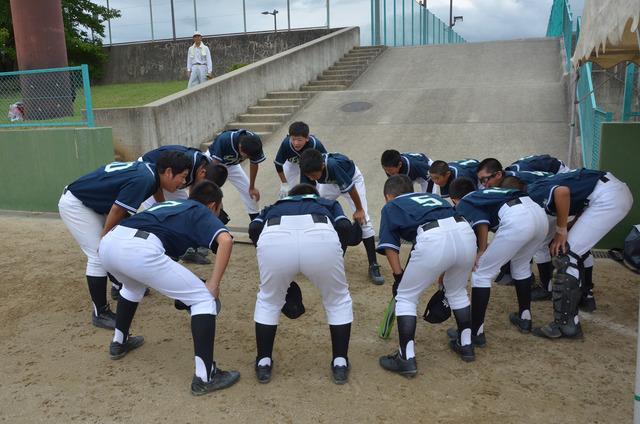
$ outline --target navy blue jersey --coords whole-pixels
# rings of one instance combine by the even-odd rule
[[[279,148],[275,158],[274,163],[279,166],[283,166],[286,161],[297,164],[303,152],[309,149],[314,149],[319,151],[322,153],[327,153],[326,149],[322,144],[319,139],[312,135],[310,135],[307,142],[305,144],[299,151],[296,151],[291,143],[290,136],[285,137]]]
[[[399,172],[400,174],[408,176],[411,181],[415,181],[416,179],[421,178],[425,180],[429,180],[429,171],[430,165],[433,161],[428,158],[424,153],[416,153],[406,152],[401,154],[401,166]]]
[[[154,164],[137,161],[134,162],[114,162],[106,165],[91,173],[87,174],[70,184],[67,189],[86,206],[100,214],[107,214],[114,203],[132,213],[136,213],[142,202],[156,192],[159,186],[159,181]]]
[[[191,159],[192,165],[189,173],[186,179],[185,187],[192,185],[195,181],[195,174],[197,169],[204,164],[208,164],[210,160],[203,152],[198,149],[180,145],[165,145],[145,153],[142,157],[142,161],[156,164],[158,159],[166,152],[177,152],[182,153]]]
[[[342,193],[348,192],[353,188],[354,184],[353,178],[355,174],[355,164],[347,157],[339,153],[326,153],[322,155],[325,162],[325,166],[321,176],[317,181],[317,183],[326,184],[333,184],[337,185]]]
[[[587,206],[589,202],[588,198],[592,192],[600,178],[604,176],[606,172],[582,168],[559,174],[538,181],[529,185],[527,189],[529,196],[543,207],[548,214],[552,215],[556,215],[556,206],[554,200],[553,193],[556,188],[562,186],[568,187],[570,191],[570,206],[569,215],[575,215],[579,213]]]
[[[216,137],[213,143],[209,146],[208,151],[212,159],[217,160],[227,166],[239,164],[245,159],[240,155],[239,142],[239,137],[244,134],[256,135],[253,133],[246,130],[238,129],[240,130],[232,130],[224,131]],[[257,164],[265,160],[266,158],[263,152],[261,151],[258,158],[250,159],[250,163]]]
[[[498,212],[505,203],[516,198],[525,197],[526,193],[518,190],[494,187],[474,191],[464,196],[455,206],[455,210],[467,220],[473,227],[479,224],[487,224],[490,230],[496,231],[500,223]]]
[[[507,176],[512,176],[516,177],[526,184],[530,184],[543,178],[549,177],[555,175],[549,172],[537,171],[509,171],[505,170],[504,174]]]
[[[467,159],[463,160],[460,160],[448,163],[451,174],[449,180],[445,186],[440,188],[440,195],[444,197],[449,197],[449,184],[455,179],[459,177],[464,177],[470,179],[473,183],[475,188],[477,188],[478,180],[477,173],[479,161],[475,159]]]
[[[218,235],[223,232],[228,232],[227,228],[206,206],[194,200],[182,200],[180,201],[167,201],[156,204],[142,212],[122,221],[120,225],[152,233],[160,239],[167,255],[173,258],[178,258],[184,254],[188,248],[206,247],[210,248]]]
[[[288,196],[278,200],[275,204],[265,207],[253,221],[265,222],[272,218],[287,216],[314,214],[327,216],[333,224],[341,219],[348,219],[345,215],[341,206],[337,201],[325,199],[314,195],[298,195],[296,196]]]
[[[505,169],[505,171],[534,171],[549,172],[555,175],[563,164],[560,160],[547,154],[541,155],[530,155],[519,159]]]
[[[453,207],[438,195],[427,193],[409,193],[397,197],[386,204],[382,209],[379,236],[379,242],[376,250],[381,254],[386,249],[400,250],[401,239],[413,242],[416,237],[418,227],[428,222],[457,215]]]

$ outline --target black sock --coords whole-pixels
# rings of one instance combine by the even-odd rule
[[[139,303],[130,301],[121,296],[120,297],[117,304],[116,315],[116,324],[115,328],[120,331],[123,335],[123,343],[125,343],[129,334],[130,326],[133,319]]]
[[[255,330],[257,349],[257,359],[258,361],[263,358],[272,358],[272,354],[275,337],[276,335],[277,325],[268,325],[262,324],[255,322]]]
[[[375,241],[374,236],[372,236],[368,238],[363,238],[362,242],[364,245],[366,251],[369,264],[370,265],[376,264],[377,263],[375,247]]]
[[[213,360],[216,316],[211,314],[200,314],[191,316],[191,327],[194,346],[194,352],[195,356],[201,359],[205,366],[207,378],[208,379],[211,374],[213,366]]]
[[[490,288],[484,288],[474,287],[472,290],[471,301],[472,323],[472,335],[477,335],[480,328],[484,323],[485,315],[490,296]]]
[[[334,361],[338,357],[344,357],[348,362],[348,350],[350,338],[351,327],[351,323],[341,325],[329,325],[330,329],[332,345],[332,353]]]
[[[531,277],[521,280],[514,280],[515,288],[518,302],[519,310],[519,317],[523,316],[522,315],[523,311],[531,309]]]
[[[406,352],[407,344],[415,339],[416,321],[416,316],[396,316],[399,336],[400,354],[403,359],[406,359]]]
[[[97,311],[99,311],[104,308],[107,304],[106,292],[107,282],[107,278],[105,275],[104,277],[86,276],[89,292],[94,306]]]
[[[111,281],[113,287],[114,287],[118,290],[120,290],[122,286],[122,282],[121,284],[112,274],[108,273],[107,272],[107,276],[109,280],[110,281]]]
[[[457,324],[458,332],[458,340],[460,343],[460,340],[462,333],[465,329],[471,329],[471,306],[467,306],[467,307],[459,309],[453,310],[453,313]]]
[[[511,273],[510,266],[510,262],[508,262],[502,266],[500,270],[503,274],[505,274],[510,275]]]
[[[547,291],[550,291],[550,284],[552,276],[553,267],[551,262],[545,262],[543,263],[537,264],[541,286]]]
[[[584,287],[583,291],[586,293],[593,289],[593,267],[585,267],[583,271],[583,276],[584,282],[583,287]]]

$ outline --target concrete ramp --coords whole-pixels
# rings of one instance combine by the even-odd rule
[[[308,122],[314,135],[320,138],[330,151],[342,152],[354,160],[365,176],[369,206],[375,227],[379,227],[379,213],[383,204],[382,187],[386,177],[379,164],[380,156],[385,149],[422,152],[434,159],[450,160],[472,158],[496,157],[506,164],[522,156],[535,153],[547,153],[564,159],[568,146],[567,105],[565,99],[566,88],[562,80],[560,45],[556,39],[532,39],[515,41],[387,49],[347,91],[319,93],[291,119]],[[261,166],[257,185],[263,194],[262,206],[275,201],[279,181],[271,162],[289,123],[278,133],[264,140],[268,161]],[[237,218],[231,224],[242,227],[247,221],[234,189],[225,189],[227,207]]]

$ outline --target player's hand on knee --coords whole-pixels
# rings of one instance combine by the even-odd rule
[[[209,279],[205,284],[207,288],[214,298],[218,299],[219,297],[219,282],[214,282],[213,280]]]
[[[365,214],[363,209],[358,209],[360,210],[356,210],[353,215],[353,219],[359,223],[360,225],[364,225],[365,223]]]
[[[478,253],[477,253],[473,269],[473,271],[476,271],[481,257],[484,253],[484,251],[478,251]]]
[[[281,199],[287,196],[288,196],[289,189],[290,191],[289,184],[286,182],[280,184],[282,185],[280,186],[278,198]]]
[[[250,188],[249,191],[250,197],[255,200],[253,201],[259,202],[260,200],[260,193],[258,189],[254,188]]]

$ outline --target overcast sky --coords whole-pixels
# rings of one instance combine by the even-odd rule
[[[465,20],[456,24],[455,30],[469,42],[544,36],[553,0],[453,0],[454,15],[462,15]],[[195,11],[194,0],[173,0],[176,30],[177,37],[190,37],[195,29],[197,15],[197,29],[206,35],[243,32],[244,28],[243,0],[195,0]],[[111,38],[114,43],[147,40],[152,38],[151,16],[153,16],[153,39],[172,38],[171,9],[171,0],[109,0],[110,7],[122,10],[122,17],[111,22]],[[362,43],[369,44],[371,0],[330,0],[330,27],[361,26]],[[273,29],[273,17],[260,14],[266,10],[278,10],[277,23],[279,29],[287,28],[287,0],[244,0],[246,12],[246,31],[261,31]],[[289,0],[291,28],[327,26],[327,0]],[[404,2],[406,40],[410,39],[411,12],[413,7],[417,32],[418,9],[414,0],[395,0],[398,17],[398,39],[401,39],[401,22],[400,17]],[[427,0],[428,9],[444,22],[448,22],[449,10],[449,0]],[[386,0],[387,32],[388,40],[393,37],[393,0]],[[582,13],[583,0],[570,0],[574,14],[578,16]],[[106,0],[92,0],[96,3],[106,5]],[[105,43],[109,43],[109,34],[107,30]],[[382,10],[385,0],[379,0]]]

